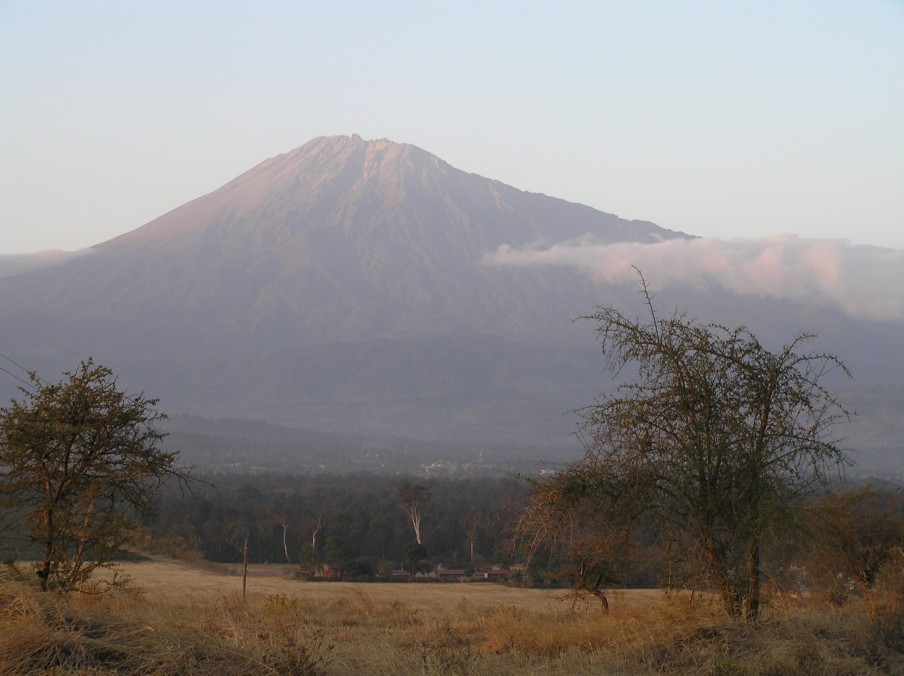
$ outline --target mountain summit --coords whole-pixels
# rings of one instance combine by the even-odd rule
[[[558,239],[591,235],[601,241],[652,241],[677,235],[650,223],[626,221],[583,206],[529,193],[455,169],[437,157],[411,145],[382,140],[366,141],[357,136],[320,137],[293,151],[265,161],[214,192],[189,203],[132,232],[100,245],[103,249],[137,243],[171,244],[199,237],[252,240],[256,246],[316,243],[324,233],[385,248],[385,238],[441,261],[478,255],[504,244],[520,244],[554,236]],[[443,246],[441,254],[420,249]]]
[[[511,325],[512,314],[525,312],[543,296],[571,293],[565,288],[551,289],[548,276],[503,273],[483,265],[483,258],[501,246],[587,237],[600,241],[654,241],[679,235],[646,222],[629,222],[578,204],[533,194],[454,169],[440,159],[414,146],[350,137],[320,137],[290,153],[269,159],[212,193],[192,201],[139,228],[95,247],[96,254],[38,275],[10,279],[1,293],[5,310],[29,312],[37,308],[47,316],[119,326],[113,334],[168,330],[178,336],[194,325],[199,333],[274,343],[355,341],[379,337],[393,339],[475,333],[510,333],[528,328],[520,321]]]

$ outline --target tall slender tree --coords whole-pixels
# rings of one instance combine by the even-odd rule
[[[422,545],[421,525],[423,516],[429,507],[432,497],[431,493],[427,487],[405,480],[399,487],[397,491],[400,509],[406,513],[411,523],[414,532],[417,545]]]

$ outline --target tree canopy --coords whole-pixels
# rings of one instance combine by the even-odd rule
[[[0,502],[6,518],[20,517],[25,524],[32,541],[41,547],[40,559],[35,565],[43,589],[79,589],[94,569],[106,565],[126,546],[141,516],[153,512],[155,492],[167,477],[187,478],[187,470],[176,467],[176,453],[158,448],[164,436],[156,426],[166,416],[156,410],[156,400],[119,391],[112,370],[88,360],[57,384],[47,384],[32,372],[32,389],[22,389],[23,397],[0,411]]]

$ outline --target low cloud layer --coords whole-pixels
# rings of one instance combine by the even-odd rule
[[[788,235],[764,239],[722,240],[703,239],[672,240],[654,244],[602,244],[588,240],[574,240],[543,247],[537,246],[520,249],[504,246],[486,258],[487,264],[505,266],[534,266],[553,265],[574,267],[589,273],[597,282],[609,284],[632,284],[638,279],[632,265],[643,271],[653,290],[680,283],[699,289],[719,289],[733,293],[834,305],[857,318],[904,321],[904,251],[853,245],[844,240],[810,240]]]
[[[69,252],[57,250],[51,250],[27,254],[0,254],[0,278],[13,276],[41,268],[59,264],[75,258],[87,255],[94,251],[89,248],[77,251]]]

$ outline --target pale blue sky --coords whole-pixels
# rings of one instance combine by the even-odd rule
[[[416,144],[461,169],[663,227],[724,239],[789,233],[904,249],[904,0],[817,1],[483,2],[156,2],[0,0],[0,253],[87,247],[136,227],[219,186],[268,157],[291,150],[318,135],[353,134]]]

